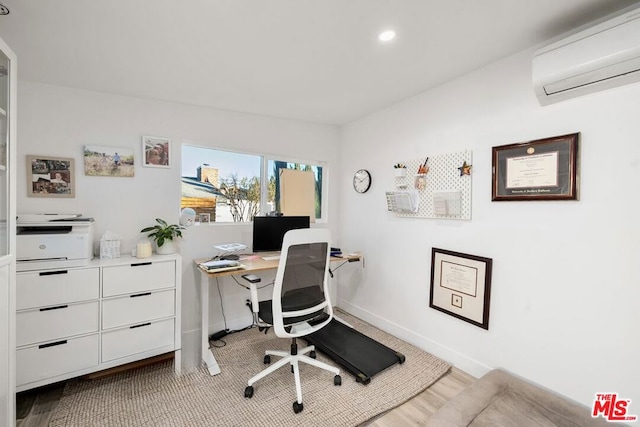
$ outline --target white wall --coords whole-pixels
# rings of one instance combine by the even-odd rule
[[[118,96],[20,81],[18,91],[18,183],[17,212],[81,213],[85,216],[95,218],[95,245],[106,229],[123,236],[123,252],[130,252],[141,235],[138,230],[155,223],[154,218],[161,217],[172,223],[177,222],[180,208],[181,143],[186,141],[198,145],[256,153],[268,153],[290,158],[328,163],[326,170],[329,180],[329,225],[334,236],[338,235],[335,225],[338,211],[334,196],[338,166],[337,129],[333,127],[148,100]],[[251,226],[236,224],[213,224],[189,228],[180,243],[183,260],[183,351],[185,363],[197,363],[200,349],[198,340],[200,325],[199,278],[192,260],[214,255],[212,245],[233,242],[251,243]],[[67,199],[41,198],[27,198],[26,173],[26,155],[32,154],[75,158],[76,197]],[[82,150],[85,144],[128,148],[134,150],[136,165],[134,178],[96,177],[84,176]],[[172,139],[172,169],[145,168],[141,166],[141,135],[164,136]],[[247,293],[228,278],[220,282],[228,327],[241,327],[250,323],[251,316],[244,304]],[[211,302],[210,333],[224,326],[217,289],[214,282],[211,287]]]
[[[355,194],[346,178],[340,187],[341,237],[346,248],[365,251],[366,270],[354,272],[339,290],[339,305],[478,376],[499,366],[590,406],[596,392],[611,391],[640,403],[640,342],[636,328],[640,323],[640,227],[637,220],[639,207],[637,183],[640,179],[640,85],[623,87],[545,107],[538,106],[531,84],[530,52],[524,52],[343,127],[341,137],[342,174],[348,178],[360,167],[372,171],[373,188],[364,195]],[[580,201],[491,202],[491,147],[572,133],[581,132]],[[386,210],[384,191],[394,188],[392,165],[399,161],[467,149],[473,150],[472,221],[453,221],[397,218]],[[431,247],[493,258],[493,273],[489,330],[484,330],[428,307]]]

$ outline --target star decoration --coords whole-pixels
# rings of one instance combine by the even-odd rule
[[[466,175],[470,175],[471,173],[471,171],[472,165],[468,165],[465,160],[462,166],[458,168],[460,172],[460,176]]]

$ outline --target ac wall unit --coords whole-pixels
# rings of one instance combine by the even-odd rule
[[[537,50],[534,54],[532,66],[533,86],[540,103],[544,105],[605,89],[640,81],[640,7],[636,5],[630,9],[626,9],[612,17],[608,17],[601,21],[560,39]]]

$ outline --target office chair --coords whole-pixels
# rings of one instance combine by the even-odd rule
[[[294,414],[303,410],[299,363],[306,363],[334,373],[334,385],[341,385],[340,369],[314,359],[316,355],[313,344],[298,350],[296,338],[310,334],[326,326],[334,316],[329,297],[328,282],[330,255],[330,232],[324,229],[300,229],[288,231],[284,236],[282,249],[273,289],[272,300],[257,302],[257,292],[252,292],[252,309],[264,323],[272,325],[277,336],[292,339],[290,352],[269,350],[265,352],[264,363],[271,364],[271,356],[283,357],[281,359],[248,380],[248,385],[245,389],[245,397],[252,398],[254,391],[253,384],[281,367],[290,364],[295,380],[297,400],[293,404]]]

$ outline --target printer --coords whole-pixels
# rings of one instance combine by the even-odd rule
[[[84,218],[79,214],[18,214],[16,233],[16,271],[24,271],[76,267],[87,265],[93,257],[93,226],[94,222],[92,218]]]

